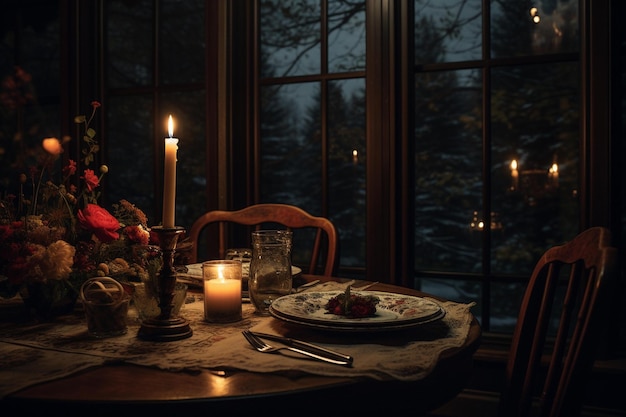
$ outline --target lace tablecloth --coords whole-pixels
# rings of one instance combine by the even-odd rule
[[[243,320],[236,323],[216,325],[203,321],[203,303],[201,294],[191,293],[180,314],[190,322],[193,333],[191,338],[170,342],[151,342],[136,338],[140,324],[132,307],[129,312],[128,334],[108,339],[94,339],[88,336],[84,315],[80,310],[72,315],[62,317],[51,323],[19,324],[0,324],[0,398],[31,385],[60,378],[88,368],[116,362],[152,367],[170,371],[229,370],[299,374],[311,374],[344,377],[366,377],[381,380],[397,380],[412,381],[424,378],[434,367],[440,354],[447,349],[461,346],[466,339],[472,318],[470,310],[473,305],[451,302],[441,303],[448,313],[442,320],[405,331],[361,334],[342,334],[311,330],[270,317],[260,317],[254,314],[252,304],[243,304]],[[260,354],[247,343],[240,332],[246,329],[304,339],[353,356],[354,362],[351,368],[323,363],[298,356]],[[315,287],[314,291],[342,289],[350,282],[341,284],[332,282]]]

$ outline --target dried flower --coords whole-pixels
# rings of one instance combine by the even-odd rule
[[[75,248],[68,243],[62,240],[58,240],[45,247],[37,244],[34,254],[29,257],[27,262],[29,273],[32,273],[35,279],[56,280],[60,280],[67,279],[72,271],[72,266],[74,262]]]
[[[129,263],[133,256],[132,245],[147,245],[151,236],[147,218],[141,210],[125,200],[113,205],[113,214],[98,204],[100,184],[109,167],[100,165],[99,174],[88,168],[77,178],[77,162],[69,159],[62,168],[58,167],[64,144],[71,140],[66,137],[61,141],[52,136],[42,140],[42,149],[46,151],[39,169],[34,167],[19,176],[20,193],[16,196],[11,194],[0,200],[0,297],[11,297],[34,283],[52,283],[62,281],[77,290],[85,279],[98,275],[123,277],[127,274],[137,275],[137,268]],[[74,120],[85,127],[82,165],[87,166],[93,162],[99,149],[95,131],[90,125],[100,104],[94,100],[90,117],[78,116]]]

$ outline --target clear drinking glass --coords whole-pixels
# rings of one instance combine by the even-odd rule
[[[287,230],[262,230],[252,232],[252,241],[253,251],[249,274],[249,289],[250,299],[255,308],[257,314],[268,315],[270,304],[276,299],[284,295],[290,294],[292,286],[291,256],[292,238],[292,232]]]

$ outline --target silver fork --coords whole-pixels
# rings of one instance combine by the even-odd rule
[[[299,353],[306,356],[329,363],[346,366],[351,366],[353,362],[349,361],[338,360],[294,347],[281,346],[279,347],[271,346],[257,336],[246,330],[245,329],[242,333],[248,342],[258,351],[264,353],[277,353],[282,350],[287,350]]]

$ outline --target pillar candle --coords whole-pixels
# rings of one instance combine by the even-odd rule
[[[203,271],[204,291],[204,310],[205,320],[211,322],[231,322],[241,320],[242,316],[241,286],[242,282],[242,265],[240,261],[227,260],[223,261],[208,261],[203,263],[202,267]]]
[[[173,124],[172,117],[170,114],[168,124],[169,138],[165,138],[164,176],[163,205],[163,211],[162,226],[165,228],[174,228],[175,224],[175,205],[176,183],[176,167],[177,159],[178,139],[173,137]]]

